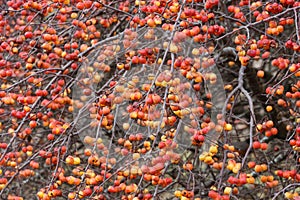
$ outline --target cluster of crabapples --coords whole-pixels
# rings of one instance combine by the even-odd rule
[[[300,93],[298,90],[300,83],[300,81],[297,81],[297,83],[293,84],[290,91],[286,91],[285,93],[285,89],[283,85],[279,85],[276,87],[270,87],[270,86],[266,88],[266,94],[271,95],[275,96],[273,97],[278,97],[277,100],[277,104],[278,106],[286,108],[287,107],[292,107],[292,105],[294,105],[299,108],[300,106],[300,101],[298,100]],[[270,112],[273,110],[272,106],[267,106],[266,109],[269,113]],[[296,113],[291,110],[290,112],[292,112],[290,114],[294,116],[295,114]],[[295,74],[295,76],[299,76],[300,75],[299,72]],[[287,100],[290,99],[291,99],[291,101]],[[293,67],[293,66],[294,65],[290,66]]]
[[[187,200],[192,199],[194,198],[196,200],[200,200],[200,198],[195,198],[194,197],[194,193],[193,191],[185,190],[179,191],[181,190],[177,190],[174,192],[174,196],[180,198],[182,200]]]
[[[269,120],[261,124],[257,124],[257,127],[256,127],[258,131],[262,133],[264,132],[265,136],[269,137],[273,135],[277,135],[278,131],[276,127],[274,127],[274,122],[271,120]]]
[[[150,165],[143,165],[141,166],[141,170],[143,173],[143,179],[146,181],[150,182],[154,185],[159,185],[163,187],[165,187],[173,182],[172,178],[170,177],[165,177],[165,179],[162,175],[163,170],[169,162],[177,164],[180,160],[180,155],[176,153],[173,150],[178,147],[177,146],[176,142],[175,142],[170,139],[163,139],[158,145],[158,146],[161,150],[159,154],[160,155],[155,158],[153,158]]]
[[[239,192],[239,187],[244,186],[242,185],[260,184],[264,184],[266,188],[271,188],[276,187],[279,183],[279,181],[274,179],[274,175],[262,175],[258,178],[256,178],[251,174],[247,174],[243,172],[240,172],[241,167],[241,163],[237,163],[234,159],[229,159],[226,168],[227,169],[231,171],[235,174],[238,174],[238,176],[229,176],[227,180],[227,184],[230,184],[224,188],[222,192],[222,193],[217,192],[216,188],[212,187],[208,194],[209,197],[213,199],[230,199],[230,195],[237,195]],[[256,173],[262,173],[267,172],[268,168],[269,167],[265,164],[257,164],[253,161],[249,161],[247,165],[249,169],[253,169]],[[218,170],[221,170],[222,166],[220,166]],[[213,168],[217,169],[216,167]]]
[[[300,50],[300,45],[296,42],[291,41],[293,40],[288,40],[288,42],[287,40],[285,44],[286,48],[287,48],[291,49],[297,52],[299,52]]]
[[[162,150],[158,157],[153,158],[150,165],[143,165],[139,168],[139,163],[140,153],[146,153],[138,149],[134,151],[132,148],[133,143],[141,141],[143,137],[141,133],[134,135],[129,135],[128,140],[122,139],[118,139],[118,144],[123,145],[123,150],[117,147],[114,151],[123,156],[130,156],[133,162],[124,169],[118,171],[116,177],[112,175],[111,173],[105,172],[105,169],[111,170],[114,165],[118,164],[116,158],[110,158],[108,159],[104,156],[98,156],[97,154],[93,154],[91,149],[86,149],[84,153],[88,158],[88,163],[92,166],[99,166],[102,170],[100,174],[96,174],[92,169],[85,172],[82,168],[78,167],[73,169],[73,176],[69,176],[64,177],[60,172],[59,177],[60,180],[68,183],[77,185],[80,183],[80,179],[75,177],[74,176],[79,176],[86,175],[86,183],[91,186],[96,185],[105,179],[111,179],[115,177],[115,179],[114,184],[108,187],[108,192],[113,194],[123,192],[128,195],[137,192],[138,188],[136,184],[126,184],[121,180],[126,179],[135,179],[142,176],[144,180],[154,185],[158,185],[164,188],[172,182],[172,177],[162,177],[162,171],[165,167],[165,164],[169,162],[174,163],[179,163],[179,155],[173,152],[173,149],[177,147],[176,143],[169,139],[165,139],[159,143],[158,147]],[[96,143],[98,148],[100,148],[104,153],[108,154],[107,148],[104,147],[101,139],[95,140],[97,139],[87,136],[83,139],[85,143],[91,145]],[[67,164],[75,166],[80,164],[80,158],[69,156],[65,159]],[[139,195],[144,199],[149,199],[153,196],[145,190]],[[80,198],[91,195],[85,190],[91,191],[86,188],[83,192],[78,194]],[[150,151],[150,142],[144,140],[144,147]],[[74,193],[70,193],[68,198],[74,199],[76,195]],[[170,137],[175,136],[170,133]],[[97,190],[101,190],[98,187]]]
[[[273,40],[264,35],[261,36],[259,40],[252,39],[248,40],[247,41],[246,36],[247,35],[241,34],[237,36],[236,36],[234,41],[236,45],[236,49],[238,53],[239,59],[242,65],[246,66],[251,58],[258,59],[260,58],[265,59],[269,58],[270,54],[270,48],[274,48],[276,46],[276,42]],[[246,50],[245,47],[249,47]],[[245,42],[248,41],[247,43]]]
[[[296,129],[296,132],[293,140],[292,138],[289,142],[289,143],[293,148],[294,150],[299,151],[300,151],[300,147],[299,149],[300,145],[300,127],[299,125]]]

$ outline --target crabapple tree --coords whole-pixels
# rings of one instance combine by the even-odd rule
[[[226,1],[212,0],[111,0],[0,0],[0,199],[38,199],[42,200],[59,199],[118,199],[129,200],[174,199],[194,200],[207,199],[298,199],[300,194],[300,56],[300,1],[290,0],[270,1],[230,0]]]

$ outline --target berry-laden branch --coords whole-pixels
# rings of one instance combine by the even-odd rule
[[[251,113],[250,117],[249,128],[249,145],[244,156],[242,160],[241,169],[245,164],[246,160],[252,148],[253,142],[253,129],[255,120],[255,116],[253,106],[253,102],[251,97],[248,92],[247,92],[243,86],[244,82],[244,78],[245,72],[247,66],[240,66],[238,81],[238,83],[237,87],[234,88],[227,98],[225,102],[225,104],[226,106],[228,102],[231,97],[232,96],[239,90],[245,95],[248,101],[249,105],[250,113]],[[220,173],[221,176],[219,180],[218,188],[220,188],[222,183],[222,176],[224,169],[224,167],[222,167],[222,169]],[[222,116],[226,116],[226,107],[223,107],[222,114]],[[224,133],[225,140],[229,137]],[[224,160],[226,157],[226,153],[224,156]],[[224,165],[225,167],[225,162]]]

